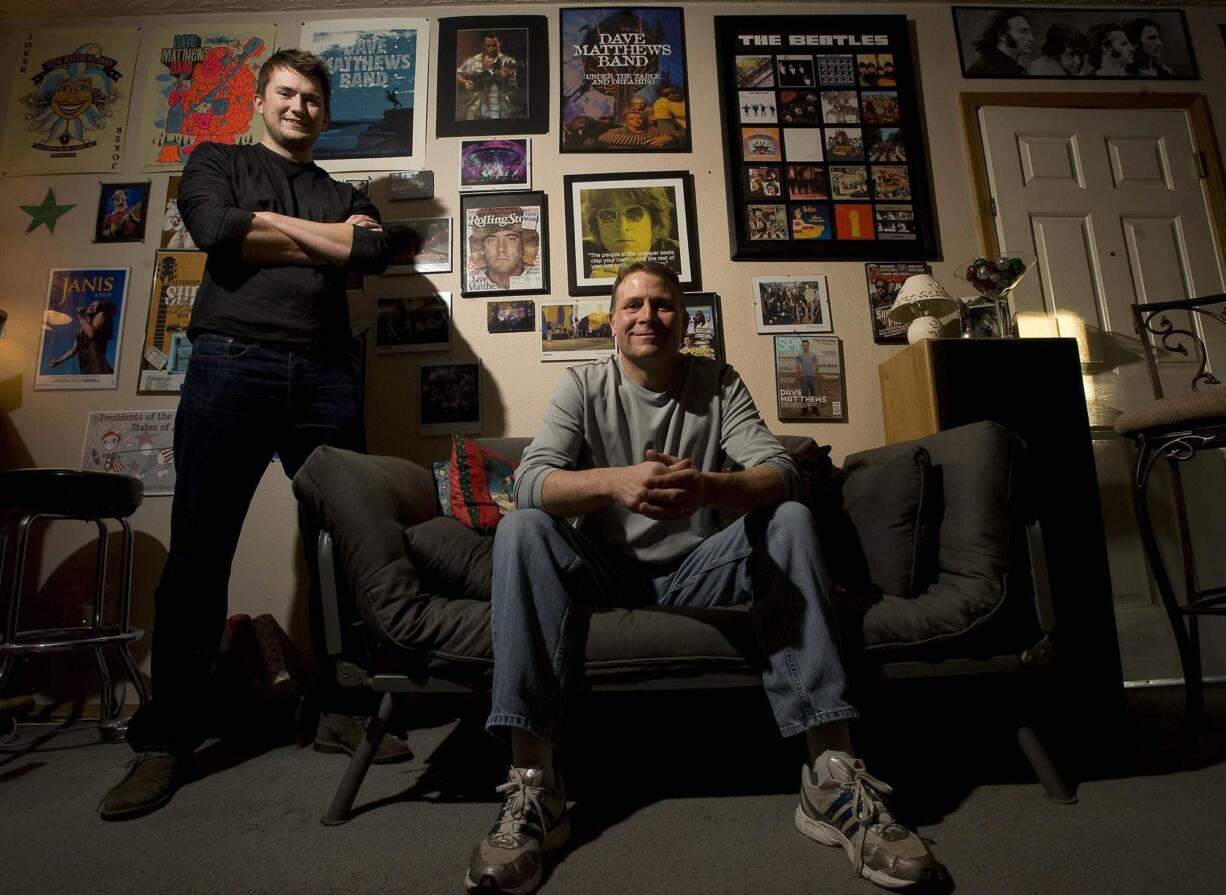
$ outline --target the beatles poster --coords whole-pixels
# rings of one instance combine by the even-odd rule
[[[721,92],[732,259],[915,259],[935,256],[936,244],[906,16],[716,16],[717,64]]]
[[[547,133],[549,120],[548,19],[544,16],[476,16],[440,19],[438,41],[436,135],[440,137]]]
[[[111,389],[116,387],[126,296],[130,273],[130,268],[57,268],[50,271],[44,315],[43,334],[34,384],[34,389]]]
[[[775,335],[774,342],[778,412],[780,421],[803,421],[846,422],[845,385],[840,341],[837,336],[799,335]]]
[[[88,413],[80,466],[82,470],[126,474],[141,481],[146,496],[171,495],[175,489],[176,477],[173,444],[175,410],[140,410],[136,411],[93,411]]]
[[[683,11],[675,7],[561,8],[561,152],[640,152],[689,151],[692,147],[687,111],[688,100]]]
[[[196,294],[202,280],[207,256],[204,252],[187,250],[159,250],[155,255],[149,307],[141,358],[137,394],[179,394],[191,356],[191,344],[188,340],[187,331]]]
[[[146,171],[181,171],[196,142],[212,142],[240,145],[258,142],[263,136],[263,123],[253,106],[259,68],[275,47],[275,27],[271,24],[206,24],[161,28],[153,36],[153,53],[140,113],[143,117],[139,166]]]
[[[314,148],[314,160],[330,171],[386,170],[424,167],[426,103],[428,94],[429,20],[428,19],[341,19],[304,23],[300,46],[324,57],[332,74],[331,119]]]
[[[121,170],[126,141],[127,123],[139,37],[138,29],[97,27],[88,29],[61,29],[19,32],[8,40],[17,47],[17,66],[13,76],[3,141],[2,175],[69,174],[91,172],[116,172]]]
[[[1198,73],[1183,11],[1170,9],[1136,9],[1041,7],[957,7],[952,8],[963,74],[966,78],[1089,78],[1091,83],[1103,78],[1130,79],[1196,79]]]

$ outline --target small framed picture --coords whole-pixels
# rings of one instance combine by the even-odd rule
[[[646,260],[658,261],[676,272],[683,289],[701,289],[701,282],[692,174],[682,171],[565,176],[568,281],[570,295],[607,294],[620,267],[627,262]]]
[[[100,194],[94,239],[95,243],[144,242],[151,182],[146,181],[138,183],[101,184]]]
[[[423,436],[457,434],[480,434],[482,430],[481,399],[481,362],[474,360],[421,361],[419,375],[419,434]]]
[[[388,189],[389,199],[393,201],[434,198],[434,172],[430,170],[411,170],[390,173],[388,179]]]
[[[182,175],[175,174],[168,177],[164,212],[161,236],[161,249],[195,249],[196,245],[186,227],[178,207],[178,193]]]
[[[607,300],[593,299],[564,302],[540,302],[539,309],[541,361],[565,361],[596,360],[612,356],[616,352]]]
[[[884,263],[870,262],[865,265],[866,277],[875,344],[906,344],[908,323],[895,323],[888,316],[903,283],[909,276],[932,273],[930,266],[924,263]]]
[[[752,278],[753,300],[756,328],[758,333],[790,332],[828,333],[833,331],[827,280],[824,275],[785,275],[780,276]]]
[[[376,338],[376,353],[395,353],[451,350],[451,292],[440,292],[419,296],[382,296],[377,299]]]
[[[809,421],[846,422],[845,381],[843,370],[841,341],[835,336],[808,336],[798,335],[775,335],[774,346],[779,421]]]
[[[688,293],[683,296],[688,315],[688,319],[682,342],[682,353],[706,358],[720,362],[724,361],[722,326],[719,294],[706,292],[702,293]]]
[[[487,332],[494,333],[532,332],[535,327],[536,311],[535,302],[530,300],[509,300],[507,301],[491,301],[486,304],[487,314]]]
[[[461,196],[461,218],[462,224],[461,263],[462,273],[461,294],[465,296],[487,296],[546,293],[548,289],[547,202],[544,192],[529,192],[515,195],[467,194]]]
[[[448,272],[452,270],[451,218],[442,217],[385,221],[383,225],[390,238],[392,253],[385,274]]]
[[[549,128],[549,86],[548,19],[544,16],[502,16],[447,17],[439,20],[438,45],[436,132],[437,137],[474,137],[516,133],[529,134],[546,133]]]
[[[531,141],[526,138],[509,139],[461,140],[459,147],[459,192],[525,190],[531,189]]]

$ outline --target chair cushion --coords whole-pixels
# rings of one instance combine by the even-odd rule
[[[455,595],[466,599],[489,600],[493,538],[474,531],[455,518],[439,516],[405,529],[406,545],[421,577],[420,586],[422,591],[439,595]]]
[[[1146,431],[1217,422],[1226,422],[1226,388],[1208,388],[1202,390],[1150,401],[1123,412],[1113,423],[1114,430],[1122,436],[1131,437]]]

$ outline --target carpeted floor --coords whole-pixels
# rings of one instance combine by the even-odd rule
[[[101,742],[95,729],[24,726],[0,755],[0,890],[7,892],[132,892],[459,893],[469,851],[495,819],[503,752],[480,729],[481,704],[439,698],[420,702],[410,738],[417,756],[411,763],[371,769],[351,823],[330,829],[319,822],[348,759],[282,745],[249,756],[215,743],[201,756],[208,775],[184,787],[164,810],[123,824],[103,824],[93,812],[99,799],[122,774],[129,752],[123,743]],[[900,707],[870,731],[869,767],[895,786],[898,811],[916,824],[950,872],[943,890],[982,893],[1146,892],[1206,893],[1223,891],[1221,834],[1226,827],[1226,689],[1211,690],[1208,724],[1193,753],[1180,750],[1181,690],[1129,691],[1125,723],[1094,745],[1071,807],[1047,801],[1006,731],[981,718]],[[543,892],[630,895],[637,893],[871,893],[876,887],[856,877],[841,851],[812,844],[792,827],[800,756],[796,745],[775,739],[760,693],[596,697],[583,708],[567,758],[574,836],[547,875]]]

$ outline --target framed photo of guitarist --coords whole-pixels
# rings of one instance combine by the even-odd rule
[[[440,19],[437,79],[438,95],[435,136],[441,137],[547,133],[548,127],[549,86],[548,81],[548,19],[543,16],[471,16]]]

